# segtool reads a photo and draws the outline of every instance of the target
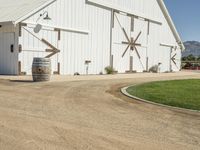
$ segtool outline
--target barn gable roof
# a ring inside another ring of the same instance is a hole
[[[163,0],[157,0],[158,3],[163,13],[163,15],[164,15],[171,30],[177,42],[182,50],[185,50],[185,47],[176,28],[172,19]]]
[[[4,23],[11,22],[14,24],[16,24],[24,20],[32,15],[38,11],[46,7],[52,3],[56,1],[57,0],[5,0],[0,0],[0,23]],[[157,0],[158,3],[171,29],[173,34],[176,39],[182,50],[186,49],[185,48],[181,39],[172,20],[166,7],[163,0]],[[148,19],[155,22],[160,23],[156,18],[147,18],[142,14],[141,14],[138,12],[133,12],[131,13],[135,13],[140,17],[144,17],[142,18]],[[95,4],[101,5],[105,7],[112,7],[105,4],[108,6],[105,6],[99,2],[101,2],[101,0],[85,0],[88,2],[97,3]]]
[[[34,13],[50,4],[56,0],[0,0],[0,21],[1,23],[12,22],[15,24],[15,23],[20,22],[21,19],[26,19],[26,16],[32,15]]]

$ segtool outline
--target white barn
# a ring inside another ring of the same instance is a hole
[[[81,74],[94,74],[105,73],[104,68],[111,65],[118,73],[132,72],[134,71],[139,72],[148,71],[152,66],[160,64],[160,72],[175,71],[179,71],[181,64],[181,52],[184,48],[183,44],[163,1],[164,0],[5,0],[0,0],[0,74],[14,75],[27,74],[31,74],[32,61],[34,57],[51,57],[52,69],[52,73],[67,75],[72,75],[77,72]],[[89,67],[87,69],[87,63],[89,63]]]

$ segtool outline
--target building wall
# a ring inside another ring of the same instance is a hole
[[[125,45],[115,44],[126,40],[122,32],[120,27],[116,25],[112,30],[112,41],[111,40],[111,32],[110,28],[111,22],[111,10],[87,4],[85,0],[57,0],[57,1],[38,13],[27,19],[23,22],[29,23],[26,28],[33,31],[34,26],[29,24],[35,23],[41,13],[48,11],[49,15],[53,20],[47,21],[41,19],[38,23],[45,24],[56,27],[59,26],[69,29],[85,31],[84,33],[80,33],[69,31],[61,31],[61,40],[58,42],[58,33],[49,29],[43,29],[38,35],[46,39],[60,49],[60,53],[52,57],[52,71],[56,71],[58,61],[61,65],[61,74],[73,74],[78,71],[81,74],[86,74],[86,68],[85,61],[90,59],[91,63],[89,66],[89,74],[99,74],[100,72],[104,72],[104,68],[110,64],[110,41],[112,42],[111,46],[112,50],[111,54],[114,56],[113,65],[119,73],[125,72],[130,66],[130,56],[133,56],[133,70],[140,72],[144,71],[148,65],[148,68],[161,62],[161,72],[170,71],[171,48],[160,46],[161,42],[162,43],[174,46],[178,46],[174,37],[158,5],[156,0],[97,0],[111,4],[114,6],[122,8],[126,10],[133,10],[150,17],[159,19],[162,23],[162,25],[151,23],[150,22],[149,35],[147,34],[148,22],[143,20],[135,19],[134,32],[130,32],[130,18],[119,16],[122,25],[130,36],[136,37],[141,30],[142,34],[138,41],[144,47],[138,47],[139,54],[141,55],[141,59],[139,59],[135,51],[128,51],[125,57],[123,59],[121,56],[126,47]],[[47,47],[25,30],[22,30],[22,35],[19,39],[19,43],[23,45],[23,51],[19,55],[19,59],[22,63],[22,70],[30,74],[31,72],[31,66],[33,57],[43,57],[47,55],[45,51]],[[179,70],[181,50],[178,49],[172,53],[177,53],[176,59],[178,67],[176,67],[172,62],[172,67],[175,72]],[[116,19],[114,24],[117,24]]]
[[[149,35],[142,35],[142,40],[140,37],[139,42],[145,45],[145,40],[147,46],[145,55],[145,48],[138,48],[141,55],[143,55],[143,60],[146,54],[147,58],[148,56],[148,66],[150,67],[155,65],[159,63],[162,63],[161,68],[161,72],[170,71],[170,63],[172,64],[172,67],[174,71],[179,71],[181,62],[181,52],[180,48],[173,50],[173,53],[171,54],[171,48],[167,47],[160,46],[160,44],[164,44],[179,47],[176,42],[176,40],[173,35],[171,30],[156,0],[103,0],[89,0],[93,2],[94,2],[107,4],[120,9],[135,12],[139,14],[150,18],[154,18],[159,21],[163,23],[160,25],[154,23],[150,23],[150,28]],[[137,33],[141,31],[146,34],[146,31],[147,27],[145,27],[145,21],[137,21],[135,24],[135,30],[133,33],[133,37],[136,37]],[[136,56],[134,52],[132,55],[133,55],[135,59],[134,66],[135,70],[140,71],[144,70],[141,64],[141,61],[144,65],[146,60],[144,60],[139,61]],[[173,64],[174,63],[169,61],[171,60],[170,55],[174,55],[176,52],[177,54],[176,58],[177,64],[177,66]],[[124,25],[126,28],[130,22],[125,23]]]

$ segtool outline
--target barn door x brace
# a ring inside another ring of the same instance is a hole
[[[176,59],[177,53],[175,53],[171,58],[171,60],[177,68],[179,68],[176,61],[178,60]],[[176,52],[177,49],[176,45],[175,47],[172,47],[171,54],[173,52],[173,48]]]
[[[48,41],[45,39],[40,37],[31,31],[27,29],[24,27],[23,28],[23,29],[30,33],[32,35],[47,46],[50,47],[46,49],[46,52],[50,52],[51,53],[44,58],[49,58],[56,54],[60,52],[60,51],[57,47],[53,45]]]
[[[179,68],[177,64],[178,59],[176,59],[177,53],[175,53],[173,56],[172,54],[174,50],[176,52],[177,51],[178,47],[176,46],[171,45],[167,44],[160,43],[160,46],[169,47],[171,49],[170,53],[170,71],[172,71],[172,63],[171,62],[173,62],[173,64],[177,67],[175,68]]]
[[[140,59],[141,57],[138,51],[137,46],[141,46],[139,47],[143,46],[141,44],[137,43],[137,41],[141,35],[142,33],[142,32],[141,30],[135,39],[132,37],[129,38],[129,37],[126,31],[122,26],[116,14],[115,15],[115,16],[120,27],[123,33],[126,38],[127,41],[126,42],[122,41],[122,44],[124,44],[128,45],[123,54],[122,55],[123,58],[130,47],[130,50],[134,51],[135,50],[138,57]],[[131,28],[133,28],[132,25],[133,27],[133,23],[131,20]]]

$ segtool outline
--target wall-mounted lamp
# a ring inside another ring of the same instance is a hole
[[[42,27],[42,25],[37,22],[39,22],[41,18],[43,17],[43,19],[46,20],[51,20],[51,18],[49,16],[47,11],[45,11],[45,12],[40,14],[40,15],[36,21],[37,24],[36,25],[34,29],[35,34],[36,33],[39,33],[41,31]],[[43,16],[46,16],[44,17]]]
[[[51,20],[51,18],[49,16],[47,11],[43,12],[45,13],[41,13],[36,22],[37,22],[44,16],[46,16],[42,19],[47,20]]]
[[[41,24],[37,24],[34,29],[35,34],[36,33],[39,33],[41,31],[42,27],[42,25]]]
[[[51,20],[51,19],[48,14],[48,11],[46,15],[43,19],[46,20]]]

